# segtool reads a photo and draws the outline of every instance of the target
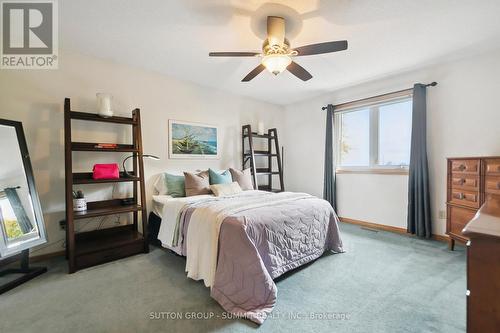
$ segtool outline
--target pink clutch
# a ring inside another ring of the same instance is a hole
[[[115,179],[120,178],[119,172],[119,168],[118,164],[114,163],[112,164],[95,164],[93,168],[93,179]]]

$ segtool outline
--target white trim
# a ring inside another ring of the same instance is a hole
[[[340,144],[342,129],[341,123],[342,121],[342,115],[346,113],[355,112],[368,109],[369,111],[369,165],[363,166],[344,166],[338,165],[335,171],[339,173],[391,173],[391,169],[395,174],[403,174],[408,172],[408,165],[379,165],[379,121],[380,117],[379,110],[380,106],[412,100],[413,94],[408,95],[400,96],[377,102],[335,112],[334,144],[336,161],[340,164],[341,160]]]
[[[374,105],[369,110],[369,162],[371,167],[378,166],[379,148],[379,105]]]
[[[408,175],[410,169],[406,166],[383,167],[379,166],[380,167],[372,167],[374,168],[366,167],[342,167],[336,168],[335,172],[338,174],[350,174],[348,173],[355,174],[389,174]]]

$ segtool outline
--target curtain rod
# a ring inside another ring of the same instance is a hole
[[[354,101],[343,103],[334,106],[337,108],[349,104],[351,104],[356,103],[371,99],[379,98],[390,95],[407,92],[410,92],[414,89],[412,88],[402,90],[398,91],[379,95],[371,97],[359,99]],[[434,81],[430,83],[423,86],[427,87],[431,86],[433,87],[437,85],[438,83]],[[323,109],[321,110],[325,110],[328,108],[325,106],[321,108]]]

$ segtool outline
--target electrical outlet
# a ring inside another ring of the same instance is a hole
[[[61,230],[65,230],[66,226],[66,220],[61,220],[60,222],[59,220],[59,225]]]
[[[438,214],[439,219],[446,219],[446,211],[444,210],[440,210]]]

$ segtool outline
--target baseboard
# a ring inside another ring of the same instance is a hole
[[[402,234],[409,236],[414,236],[408,233],[406,229],[397,227],[379,224],[348,218],[344,217],[340,217],[341,222],[357,225],[368,228]],[[30,262],[39,262],[51,259],[56,257],[65,256],[65,250],[30,257]],[[449,237],[444,235],[432,235],[432,239],[439,241],[445,242],[449,242]]]
[[[63,250],[61,251],[59,251],[45,254],[34,256],[30,256],[30,261],[31,263],[35,262],[39,262],[51,259],[56,257],[65,256],[65,251]]]
[[[402,234],[409,236],[415,236],[409,233],[408,233],[406,229],[398,227],[391,226],[373,223],[344,217],[340,217],[340,220],[345,223],[353,224],[368,228]],[[432,239],[439,241],[445,242],[449,242],[449,237],[442,235],[432,235]]]

